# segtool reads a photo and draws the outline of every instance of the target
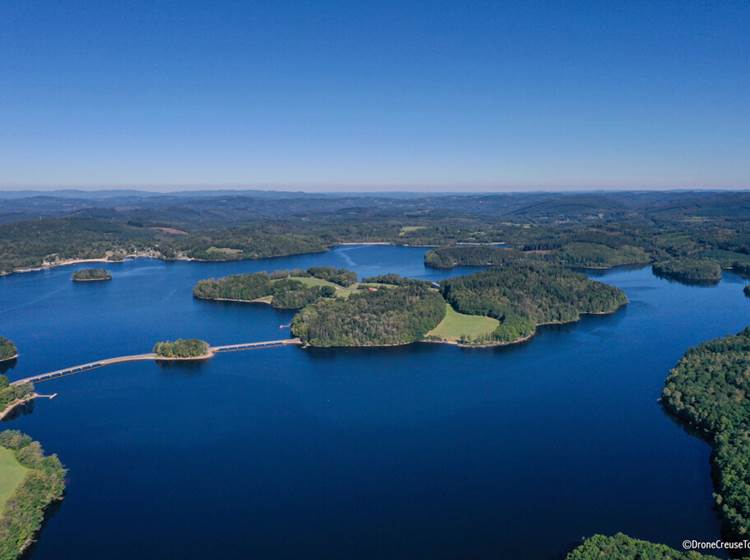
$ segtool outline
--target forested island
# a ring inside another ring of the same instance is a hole
[[[269,273],[263,272],[228,276],[224,278],[201,280],[194,286],[193,295],[199,299],[221,301],[268,303],[278,309],[299,309],[322,298],[334,297],[343,288],[350,288],[357,282],[356,274],[347,270],[328,267],[312,267],[306,270],[277,271]],[[341,291],[339,295],[348,295],[351,290]]]
[[[457,311],[464,314],[491,317],[499,321],[499,327],[475,343],[508,343],[517,342],[531,337],[539,325],[577,321],[584,314],[610,314],[628,302],[625,294],[616,287],[590,280],[583,275],[558,266],[532,261],[517,260],[511,265],[495,267],[483,272],[442,282],[442,293],[448,303]]]
[[[627,302],[624,292],[614,287],[590,280],[584,276],[561,267],[533,261],[517,260],[511,265],[495,267],[487,271],[443,282],[440,291],[424,281],[408,279],[393,275],[368,278],[370,288],[351,293],[348,298],[318,301],[303,308],[292,322],[293,334],[312,346],[379,346],[411,343],[421,340],[458,343],[465,345],[492,345],[514,343],[530,338],[541,324],[568,322],[578,320],[582,314],[612,313]]]
[[[75,271],[72,276],[72,280],[75,282],[84,282],[107,281],[112,279],[112,275],[108,270],[100,268],[89,268]]]
[[[719,560],[714,556],[704,555],[694,551],[678,551],[665,545],[632,538],[620,533],[613,536],[595,535],[589,538],[585,539],[583,543],[566,555],[565,560]]]
[[[15,344],[10,340],[4,337],[0,336],[0,362],[13,359],[17,356],[18,353]]]
[[[153,348],[153,352],[158,358],[173,359],[202,359],[212,357],[210,346],[207,342],[197,339],[178,339],[174,341],[161,341],[156,343]]]
[[[63,498],[65,487],[65,476],[66,470],[56,455],[45,455],[40,444],[21,432],[14,430],[7,430],[0,433],[0,560],[15,560],[33,541],[33,537],[40,528],[44,518],[44,512],[48,505]]]
[[[662,277],[676,280],[687,283],[707,284],[712,283],[718,283],[721,279],[722,271],[720,265],[713,261],[705,259],[699,259],[682,258],[666,260],[654,263],[652,267],[655,274]]]
[[[689,350],[671,372],[664,387],[662,401],[666,409],[686,423],[704,433],[714,446],[713,460],[716,486],[715,501],[732,534],[745,538],[750,532],[750,417],[750,401],[747,397],[750,392],[750,326],[736,335],[710,341]]]

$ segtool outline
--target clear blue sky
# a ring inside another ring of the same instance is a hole
[[[750,1],[496,2],[330,1],[87,1],[3,0],[0,4],[0,188],[41,187],[261,187],[315,190],[514,190],[568,188],[750,187]]]

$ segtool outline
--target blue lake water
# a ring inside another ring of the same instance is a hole
[[[528,344],[500,349],[462,350],[455,347],[424,344],[392,349],[304,350],[295,347],[225,354],[201,364],[124,364],[38,385],[40,392],[60,394],[54,400],[38,400],[25,413],[3,423],[1,427],[22,429],[59,455],[69,469],[66,499],[52,512],[29,556],[34,559],[63,558],[559,558],[585,535],[620,532],[677,546],[685,537],[711,541],[720,535],[719,520],[712,508],[709,446],[673,423],[656,402],[669,369],[689,346],[710,338],[735,333],[750,323],[750,302],[742,293],[743,280],[729,273],[714,287],[685,286],[654,277],[649,268],[606,272],[597,278],[625,289],[631,304],[612,316],[587,318],[577,324],[546,328]],[[468,271],[432,271],[421,264],[425,249],[378,246],[346,246],[321,254],[238,263],[166,263],[144,260],[108,265],[114,281],[75,285],[69,278],[76,266],[0,278],[0,333],[16,341],[22,356],[7,374],[13,378],[112,356],[148,351],[156,340],[194,336],[218,345],[285,337],[292,314],[265,306],[200,302],[191,298],[191,288],[198,279],[240,272],[326,265],[343,266],[365,276],[391,272],[434,280]]]

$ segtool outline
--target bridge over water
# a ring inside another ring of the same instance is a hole
[[[36,383],[85,372],[104,367],[121,363],[152,360],[159,361],[171,361],[192,360],[192,358],[164,358],[152,353],[147,353],[109,358],[31,376],[16,380],[10,384],[14,385],[31,382]],[[217,353],[224,352],[254,350],[302,344],[301,340],[296,338],[243,343],[210,347],[208,358]]]

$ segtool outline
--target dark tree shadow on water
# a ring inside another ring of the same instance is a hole
[[[202,373],[201,371],[205,365],[206,360],[163,361],[157,360],[156,363],[160,368],[162,373],[166,375],[173,375],[196,376]]]
[[[16,419],[22,416],[25,416],[33,413],[35,400],[33,399],[15,407],[3,420],[3,422]]]
[[[8,360],[0,362],[0,374],[4,374],[9,371],[15,368],[18,362],[18,358],[13,358],[12,360]]]
[[[64,503],[64,495],[63,499],[58,501],[52,502],[44,511],[44,515],[40,529],[34,534],[32,542],[19,557],[19,560],[30,560],[34,555],[35,551],[38,547],[38,542],[42,539],[45,528],[49,520],[60,510]]]

